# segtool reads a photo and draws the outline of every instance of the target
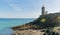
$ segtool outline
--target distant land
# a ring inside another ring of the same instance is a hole
[[[15,19],[19,20],[24,19],[37,19],[35,18],[0,18],[0,20],[4,20],[7,19],[7,20],[11,19]]]

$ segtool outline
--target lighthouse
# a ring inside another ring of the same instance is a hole
[[[43,5],[41,9],[42,9],[42,11],[41,15],[45,15],[45,7]]]

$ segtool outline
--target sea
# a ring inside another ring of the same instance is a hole
[[[35,18],[0,18],[0,35],[11,35],[13,32],[14,31],[10,28],[12,27],[21,25],[31,22],[35,20]]]

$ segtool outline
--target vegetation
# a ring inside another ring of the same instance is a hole
[[[59,20],[55,21],[55,17],[57,17],[57,16],[53,14],[49,14],[47,15],[41,16],[32,22],[30,22],[20,26],[12,27],[13,31],[14,30],[20,29],[18,30],[25,29],[40,29],[43,28],[41,29],[45,28],[54,27],[60,25],[60,23],[57,24],[56,22],[59,22],[57,21]],[[59,19],[60,19],[60,18],[59,17]]]

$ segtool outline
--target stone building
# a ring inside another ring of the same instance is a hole
[[[51,13],[51,14],[47,14],[47,12],[45,11],[45,7],[44,6],[42,7],[42,14],[40,15],[40,17],[35,20],[33,22],[30,22],[20,26],[12,27],[12,29],[15,31],[15,35],[43,35],[44,31],[47,30],[49,28],[49,30],[55,30],[56,31],[56,30],[59,30],[58,32],[60,32],[60,29],[59,28],[60,28],[60,13]],[[59,27],[59,28],[58,27]],[[56,28],[57,28],[57,29]],[[43,31],[43,32],[42,31]]]

